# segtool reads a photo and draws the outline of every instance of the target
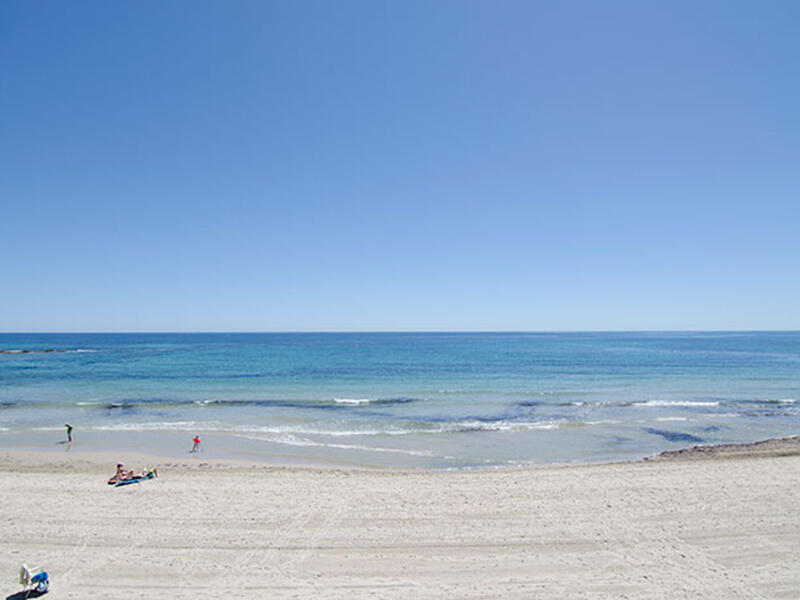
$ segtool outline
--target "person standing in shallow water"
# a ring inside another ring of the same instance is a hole
[[[193,446],[191,452],[198,452],[199,448],[200,440],[198,435],[196,435],[193,439]]]
[[[68,444],[72,442],[72,435],[73,427],[69,424],[65,424]]]

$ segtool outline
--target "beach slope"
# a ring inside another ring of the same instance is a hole
[[[262,464],[161,461],[158,479],[116,489],[105,484],[118,457],[97,455],[0,452],[0,598],[19,591],[13,579],[23,561],[51,572],[51,598],[339,598],[716,598],[800,598],[800,512],[800,443],[794,438],[762,445],[691,451],[639,462],[593,465],[548,466],[511,470],[451,473],[341,470],[267,466]],[[126,456],[129,464],[156,460]]]

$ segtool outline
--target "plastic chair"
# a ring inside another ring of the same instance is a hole
[[[49,588],[49,575],[43,568],[31,569],[25,564],[23,564],[19,572],[19,582],[24,588],[26,590],[35,586],[35,590],[39,593],[47,592]]]

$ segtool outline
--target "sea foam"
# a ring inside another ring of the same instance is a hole
[[[653,400],[642,402],[636,402],[632,403],[632,406],[645,407],[712,407],[721,405],[719,401],[675,401]]]
[[[338,404],[353,405],[362,405],[369,404],[373,401],[368,398],[334,398],[333,401]]]

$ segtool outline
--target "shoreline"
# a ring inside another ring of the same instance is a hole
[[[30,469],[42,471],[55,467],[76,470],[78,466],[90,472],[99,467],[107,468],[117,462],[155,466],[178,467],[185,469],[249,470],[262,469],[277,471],[322,471],[369,472],[407,474],[450,474],[490,472],[495,473],[561,468],[635,464],[641,463],[781,457],[786,456],[800,456],[800,435],[796,435],[732,444],[695,445],[673,450],[666,450],[652,456],[602,461],[551,461],[526,464],[453,467],[446,468],[420,467],[371,466],[358,464],[336,463],[286,462],[232,458],[204,458],[196,454],[186,458],[124,449],[116,451],[105,448],[91,448],[65,452],[59,449],[38,447],[27,449],[0,447],[0,471],[26,471]]]
[[[800,504],[800,436],[741,445],[690,449],[642,460],[607,463],[568,463],[463,471],[403,470],[284,465],[228,460],[174,460],[158,464],[159,478],[120,488],[105,485],[119,459],[137,470],[159,459],[150,455],[94,452],[62,454],[36,451],[0,450],[0,572],[10,574],[0,585],[0,598],[20,592],[11,579],[23,562],[49,570],[52,598],[81,600],[94,594],[113,600],[147,597],[304,598],[467,599],[490,598],[601,599],[698,598],[725,600],[758,597],[795,598],[800,581],[794,558],[800,553],[800,528],[795,508]]]

